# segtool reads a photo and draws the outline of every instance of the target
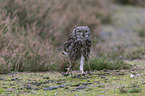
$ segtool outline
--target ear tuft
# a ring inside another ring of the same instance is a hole
[[[76,28],[76,26],[73,27]]]

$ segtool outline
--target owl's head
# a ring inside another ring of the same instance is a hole
[[[77,40],[84,41],[88,39],[89,38],[90,38],[91,31],[90,30],[88,26],[78,26],[76,27],[75,25],[73,32],[73,33],[77,39]]]

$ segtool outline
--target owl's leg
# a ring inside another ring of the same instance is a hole
[[[82,73],[83,75],[84,73],[83,67],[85,60],[85,59],[82,53],[81,55],[80,66],[80,70]]]
[[[66,68],[67,70],[66,74],[69,74],[70,70],[71,70],[72,64],[71,60],[69,60],[69,64],[70,64],[68,68]]]

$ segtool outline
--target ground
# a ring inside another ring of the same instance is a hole
[[[95,95],[101,96],[108,95],[106,96],[111,96],[115,95],[119,96],[123,95],[124,96],[136,95],[143,96],[145,93],[145,73],[144,68],[145,66],[142,66],[139,62],[140,67],[134,66],[134,68],[127,70],[110,70],[92,71],[92,74],[87,74],[86,76],[82,76],[78,75],[82,72],[73,71],[72,75],[66,77],[64,76],[59,72],[30,72],[32,73],[24,72],[17,72],[11,73],[7,75],[1,75],[0,78],[0,93],[2,96],[9,95],[16,96],[14,95],[27,96],[34,96],[32,95],[41,96],[39,95],[46,96],[55,96],[53,95],[63,96],[67,95],[68,96],[97,96]],[[136,61],[132,61],[132,65],[136,63]],[[129,62],[131,61],[126,61]]]
[[[9,95],[16,96],[14,95],[27,96],[34,96],[32,95],[38,96],[42,95],[43,96],[52,96],[56,95],[61,96],[102,96],[106,95],[107,96],[133,96],[135,95],[140,96],[144,96],[145,92],[145,59],[136,59],[134,60],[125,60],[125,62],[127,62],[133,65],[133,68],[124,70],[110,70],[92,71],[92,74],[88,74],[84,76],[79,76],[80,72],[76,71],[73,71],[72,75],[66,77],[61,74],[61,72],[30,72],[32,73],[26,72],[14,72],[7,74],[0,75],[0,95],[4,96]],[[131,48],[135,45],[136,47],[140,46],[144,47],[145,43],[141,43],[141,41],[145,39],[139,38],[137,33],[140,29],[142,27],[138,24],[145,24],[145,8],[135,8],[131,6],[119,6],[113,5],[114,10],[112,14],[114,19],[113,24],[105,25],[103,26],[103,30],[102,35],[105,38],[109,38],[107,42],[106,41],[106,46],[112,46],[117,44],[121,44],[127,48]]]

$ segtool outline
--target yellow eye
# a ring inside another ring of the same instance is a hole
[[[81,33],[81,31],[78,31],[78,33]]]
[[[85,31],[86,34],[88,31]]]

